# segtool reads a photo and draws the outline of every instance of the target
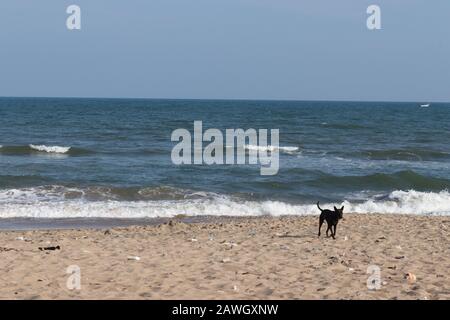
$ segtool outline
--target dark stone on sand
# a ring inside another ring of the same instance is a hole
[[[60,250],[60,246],[58,244],[57,246],[41,247],[39,247],[39,250],[44,251],[49,251]]]

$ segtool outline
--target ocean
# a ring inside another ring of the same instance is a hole
[[[450,215],[450,103],[433,103],[427,108],[419,107],[421,103],[270,101],[119,99],[34,98],[0,98],[0,218],[161,218],[179,215],[194,216],[227,216],[296,215],[319,214],[315,204],[319,200],[322,207],[345,205],[345,212],[438,215]],[[194,121],[202,120],[204,129],[216,128],[224,131],[230,128],[279,129],[280,159],[278,175],[261,176],[259,165],[173,165],[170,152],[176,143],[171,141],[171,134],[175,129],[184,128],[192,132]]]

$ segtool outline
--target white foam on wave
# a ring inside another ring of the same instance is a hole
[[[397,190],[380,200],[369,199],[361,203],[353,203],[346,201],[342,204],[347,207],[346,211],[358,213],[383,213],[406,214],[410,214],[429,215],[433,214],[446,215],[450,215],[450,193],[446,190],[437,193],[433,192],[421,192],[413,190],[405,191],[401,191]]]
[[[37,145],[30,144],[29,146],[30,148],[41,152],[54,153],[59,153],[63,154],[68,152],[71,148],[72,147],[55,146]]]
[[[19,204],[31,205],[35,204],[37,205],[44,202],[61,201],[66,200],[66,195],[72,193],[76,193],[83,194],[84,190],[76,188],[71,188],[59,186],[43,186],[41,187],[35,187],[16,189],[12,189],[0,190],[0,205],[5,204],[11,205],[12,204],[21,205]]]
[[[317,214],[317,209],[313,210],[315,206],[296,206],[287,204],[282,202],[272,201],[257,202],[249,201],[239,202],[228,199],[216,199],[212,200],[172,200],[150,201],[97,201],[91,202],[71,201],[46,202],[31,204],[4,204],[0,205],[0,218],[7,218],[25,217],[30,218],[138,218],[171,217],[181,214],[189,216],[202,216],[206,215],[215,216],[259,216],[270,215],[274,216],[287,215],[298,215]]]
[[[211,199],[169,200],[137,201],[118,201],[114,200],[88,201],[81,199],[63,199],[55,192],[47,194],[41,190],[39,194],[35,194],[30,190],[25,191],[15,190],[8,193],[15,201],[7,201],[8,192],[4,191],[0,193],[0,218],[13,218],[17,217],[38,218],[138,218],[171,217],[181,214],[189,216],[200,216],[204,215],[217,216],[249,216],[318,215],[318,210],[315,204],[296,205],[278,201],[246,201],[235,199],[225,196],[218,196]],[[412,191],[394,191],[382,200],[369,200],[359,203],[350,202],[321,204],[321,208],[331,208],[335,206],[345,205],[345,212],[362,213],[437,215],[450,215],[450,194],[447,190],[435,193]]]
[[[266,146],[259,146],[251,145],[247,145],[244,147],[248,150],[268,151],[272,152],[276,151],[288,153],[295,153],[299,151],[299,149],[298,147],[286,146],[278,146],[278,147],[270,145]]]

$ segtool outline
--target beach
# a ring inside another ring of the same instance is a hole
[[[25,6],[19,1],[5,1],[1,7],[0,102],[0,300],[146,300],[167,316],[214,316],[270,315],[266,307],[281,306],[283,300],[450,300],[450,43],[448,39],[450,0],[427,6],[425,1],[379,1],[375,4],[330,1],[326,11],[320,1],[172,1],[140,1],[132,6],[124,1],[80,1],[71,5],[41,1]],[[209,301],[228,300],[221,311],[207,308]],[[174,305],[170,313],[163,305]],[[297,314],[305,314],[296,304]],[[328,223],[333,235],[327,235]],[[177,300],[193,300],[185,304]]]
[[[185,223],[182,218],[168,220],[154,225],[53,230],[0,231],[0,299],[450,299],[450,236],[450,217],[440,216],[393,215],[383,214],[346,214],[338,226],[336,240],[324,236],[324,227],[321,238],[317,237],[317,216],[238,218],[213,217],[194,223]],[[369,271],[379,270],[379,288],[368,289]],[[415,281],[404,277],[409,273],[415,275]],[[79,286],[73,281],[75,274],[79,279]]]

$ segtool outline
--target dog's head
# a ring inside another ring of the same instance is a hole
[[[334,208],[335,213],[337,213],[340,220],[341,219],[343,218],[343,213],[344,207],[343,205],[341,209],[339,209],[335,207]]]

